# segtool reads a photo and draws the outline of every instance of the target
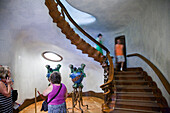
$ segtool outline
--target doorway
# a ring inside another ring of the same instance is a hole
[[[127,66],[126,52],[126,44],[125,35],[121,35],[123,36],[119,36],[115,38],[115,46],[117,44],[117,40],[120,39],[121,43],[122,45],[123,43],[124,48],[123,49],[123,53],[125,58],[124,67],[123,65],[123,70],[126,70]],[[116,70],[119,70],[121,66],[121,65],[116,63]]]

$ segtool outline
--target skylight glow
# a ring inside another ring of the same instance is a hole
[[[73,7],[66,2],[66,0],[63,0],[61,1],[66,8],[69,13],[71,16],[75,21],[78,25],[86,25],[92,23],[96,21],[96,18],[93,16],[89,14],[78,10]],[[67,21],[68,21],[70,25],[70,22],[67,17],[66,20]],[[58,6],[59,10],[61,10],[60,6],[59,8]],[[71,24],[71,25],[73,28],[74,26]]]

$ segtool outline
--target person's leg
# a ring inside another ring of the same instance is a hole
[[[116,67],[117,69],[115,70],[120,71],[121,67],[120,56],[116,56],[116,65],[117,63]]]
[[[121,62],[121,66],[120,71],[123,71],[124,62]]]
[[[125,58],[122,54],[121,59],[121,70],[119,71],[123,71],[124,64],[125,60]]]
[[[120,69],[120,62],[116,62],[116,70],[119,71]]]

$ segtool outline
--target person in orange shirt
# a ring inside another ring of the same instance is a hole
[[[121,44],[120,38],[119,40],[118,38],[117,43],[115,46],[115,53],[116,61],[117,63],[121,63],[121,66],[120,71],[123,71],[123,67],[125,60],[123,50],[124,46],[125,45]]]

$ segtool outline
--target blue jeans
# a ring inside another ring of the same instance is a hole
[[[48,113],[67,113],[66,107],[66,103],[64,101],[64,103],[57,105],[48,105]]]

